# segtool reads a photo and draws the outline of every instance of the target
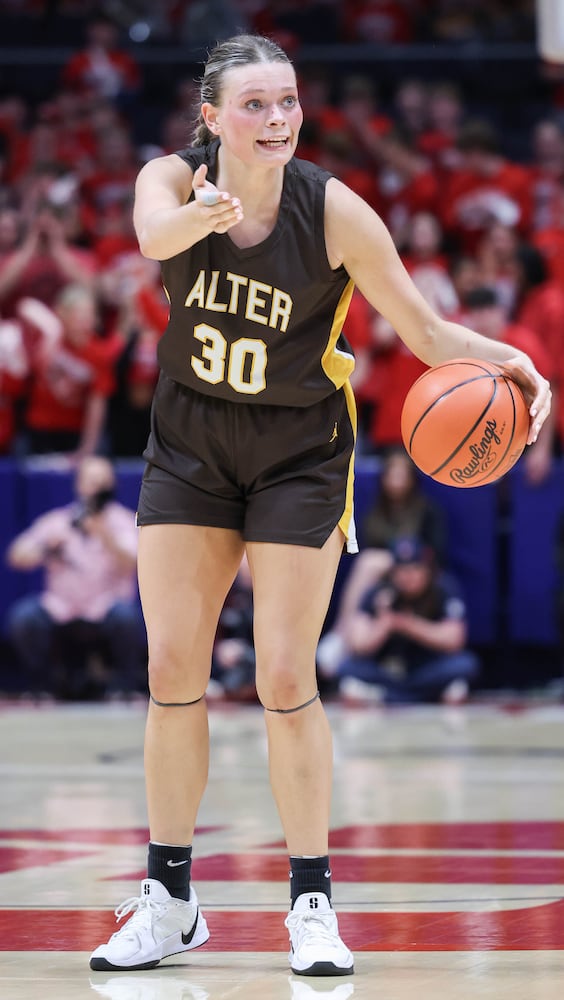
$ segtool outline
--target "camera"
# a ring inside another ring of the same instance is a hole
[[[77,506],[76,512],[72,520],[72,526],[82,530],[84,529],[84,519],[91,515],[101,512],[114,497],[114,489],[103,489],[82,500]]]

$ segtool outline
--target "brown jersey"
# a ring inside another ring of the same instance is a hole
[[[293,157],[286,167],[278,217],[272,233],[258,245],[240,249],[227,234],[212,233],[189,249],[162,263],[163,280],[170,302],[170,318],[158,348],[159,362],[166,376],[199,392],[228,400],[303,407],[319,401],[344,384],[354,368],[354,357],[341,331],[354,286],[344,266],[332,271],[327,256],[324,234],[325,187],[330,174],[313,164]],[[191,148],[177,153],[195,171],[202,162],[208,165],[208,180],[216,182],[218,143],[217,139],[208,146]]]

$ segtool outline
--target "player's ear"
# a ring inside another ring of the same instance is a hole
[[[216,107],[208,102],[204,102],[201,107],[201,113],[206,126],[213,135],[219,134],[220,128],[218,117],[218,111]]]

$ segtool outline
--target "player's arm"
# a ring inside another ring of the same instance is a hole
[[[152,159],[141,168],[136,180],[133,219],[141,253],[145,256],[157,260],[166,260],[188,249],[212,232],[223,233],[242,219],[241,203],[226,192],[219,191],[206,178],[207,167],[203,164],[194,172],[178,155],[173,154]],[[195,199],[187,203],[193,189],[195,194]],[[205,204],[213,198],[217,199],[214,204]]]
[[[529,443],[535,440],[550,410],[550,389],[548,381],[540,375],[527,355],[502,342],[492,340],[462,325],[442,319],[429,305],[413,283],[401,260],[388,230],[377,214],[361,198],[333,177],[326,186],[325,232],[328,255],[332,268],[343,264],[362,294],[386,319],[413,353],[430,366],[459,357],[471,357],[488,360],[501,366],[518,382],[528,399],[532,419]]]

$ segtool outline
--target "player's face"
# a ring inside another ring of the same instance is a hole
[[[223,79],[222,104],[215,112],[222,143],[241,160],[249,166],[261,165],[278,166],[286,164],[294,153],[303,117],[298,97],[295,73],[291,65],[284,63],[258,63],[230,70]]]

